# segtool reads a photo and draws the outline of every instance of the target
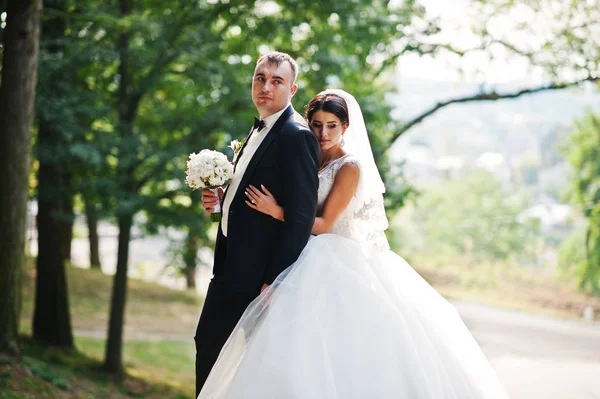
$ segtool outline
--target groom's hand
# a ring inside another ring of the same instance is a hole
[[[219,196],[217,197],[211,190],[205,189],[202,192],[202,205],[204,209],[204,214],[211,214],[214,212],[214,208],[218,201],[222,201],[224,191],[220,186],[218,190]]]
[[[260,300],[260,304],[264,307],[268,306],[270,299],[271,296],[273,291],[272,290],[265,292],[269,287],[271,285],[264,283],[261,289]]]

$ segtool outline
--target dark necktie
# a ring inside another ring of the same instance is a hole
[[[258,119],[260,118],[255,117],[254,119],[254,123],[253,128],[254,129],[259,131],[266,127],[265,124],[264,120]]]

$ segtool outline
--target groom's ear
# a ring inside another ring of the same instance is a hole
[[[290,91],[290,98],[294,96],[297,90],[298,86],[296,83],[294,83],[291,88]]]

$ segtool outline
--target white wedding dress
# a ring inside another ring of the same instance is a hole
[[[508,397],[487,360],[454,308],[420,277],[401,257],[389,250],[383,231],[377,224],[386,223],[374,210],[382,208],[381,204],[355,204],[355,197],[329,233],[311,238],[296,263],[282,273],[274,284],[250,305],[224,347],[201,393],[198,398],[262,398],[339,399],[362,398],[426,399],[504,399]],[[357,162],[353,156],[345,156],[333,162],[319,173],[319,206],[321,210],[339,169],[345,162]]]

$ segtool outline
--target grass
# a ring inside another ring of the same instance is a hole
[[[161,340],[144,341],[138,340],[126,341],[124,347],[124,362],[128,373],[147,379],[159,375],[169,381],[174,385],[183,388],[187,386],[192,387],[194,383],[194,373],[195,349],[191,336],[188,342]],[[77,337],[76,344],[80,352],[95,359],[102,359],[104,354],[105,341],[93,338]]]
[[[203,301],[195,292],[172,290],[153,283],[130,279],[127,302],[125,331],[129,334],[142,333],[167,336],[177,334],[190,339],[181,341],[165,340],[124,340],[123,359],[126,374],[121,382],[102,370],[106,339],[76,336],[76,351],[43,347],[24,337],[22,344],[22,359],[16,363],[0,357],[0,399],[23,398],[176,398],[189,398],[194,396],[194,346],[192,338]],[[104,275],[102,271],[67,267],[72,326],[76,329],[105,333],[107,328],[112,277]],[[27,266],[23,289],[23,306],[21,318],[21,331],[24,336],[30,335],[34,299],[35,281],[34,261],[30,260]]]
[[[168,289],[157,284],[129,278],[125,320],[126,318],[125,333],[185,334],[192,336],[201,310],[202,300],[195,291],[180,291]],[[70,308],[73,328],[85,330],[106,331],[108,324],[109,307],[113,278],[105,275],[98,269],[83,269],[76,267],[67,267]],[[35,272],[34,261],[30,260],[26,269],[23,290],[23,306],[21,316],[21,333],[30,335],[33,310],[35,283]]]
[[[569,319],[580,319],[587,306],[594,310],[594,320],[600,321],[600,297],[589,295],[578,291],[575,284],[571,281],[559,280],[554,273],[541,269],[520,267],[506,263],[486,263],[472,264],[459,257],[435,257],[416,254],[406,260],[445,298],[480,303],[505,308]]]
[[[29,340],[22,342],[22,359],[18,362],[0,361],[0,399],[11,398],[90,398],[113,398],[117,399],[134,398],[188,398],[194,396],[193,364],[193,348],[191,343],[187,344],[167,341],[128,342],[124,350],[126,374],[122,381],[116,381],[113,376],[104,372],[101,366],[101,360],[104,344],[103,340],[85,338],[81,338],[76,340],[79,351],[73,351],[43,347]]]

